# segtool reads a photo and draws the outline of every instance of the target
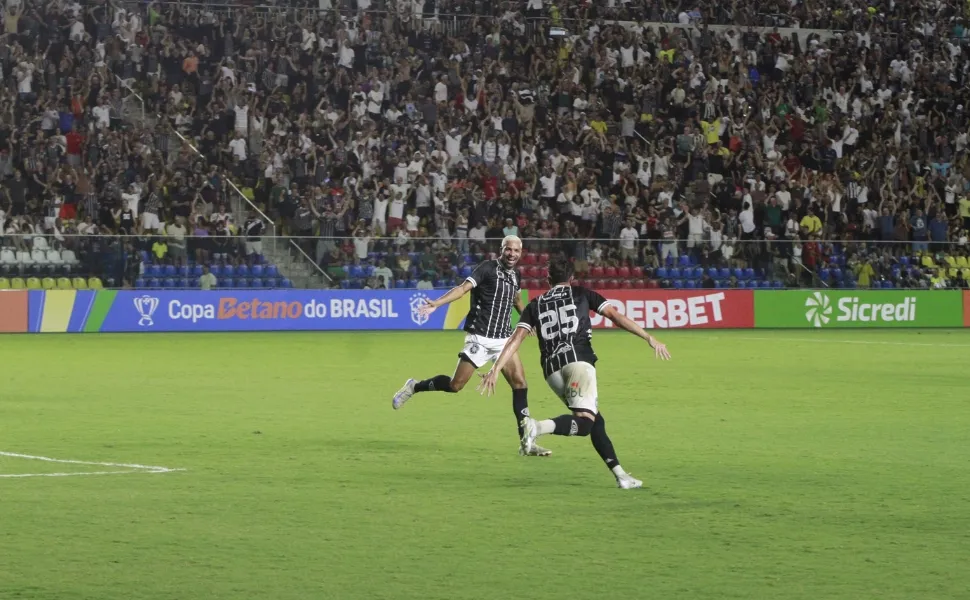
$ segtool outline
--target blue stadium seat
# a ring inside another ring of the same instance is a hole
[[[463,264],[470,265],[474,265],[475,263],[475,257],[470,254],[466,254],[461,259]]]
[[[744,269],[744,278],[750,280],[755,278],[755,273],[753,268],[749,267]]]
[[[678,265],[681,267],[685,267],[690,266],[691,262],[690,260],[690,256],[686,254],[679,256]]]
[[[187,288],[191,287],[191,280],[188,278],[180,278],[176,280],[176,288]]]
[[[900,257],[899,261],[902,266],[907,266],[907,268],[910,264],[910,257],[906,256],[901,256],[903,257]]]
[[[841,281],[843,278],[843,271],[839,268],[834,268],[831,272],[833,278],[837,281]]]
[[[775,280],[771,286],[775,289],[782,289],[784,286],[783,282],[779,280]]]
[[[739,280],[744,278],[744,272],[742,268],[734,268],[732,271],[732,275],[738,279],[740,279]]]
[[[277,269],[276,265],[271,264],[266,267],[265,271],[265,275],[269,277],[279,277],[278,269]]]
[[[254,265],[251,269],[251,273],[253,277],[262,277],[263,275],[264,270],[262,266],[260,265]]]
[[[417,261],[420,257],[420,253],[416,252],[410,252],[408,255],[411,260],[413,261]]]
[[[661,279],[665,279],[669,278],[669,274],[667,268],[663,267],[657,267],[655,274],[656,278]]]
[[[761,280],[759,284],[759,287],[763,289],[769,289],[771,286],[771,282],[770,282],[766,280]]]
[[[710,267],[707,272],[710,277],[716,280],[719,276],[719,272],[717,268],[713,267]]]
[[[235,273],[237,277],[250,277],[250,270],[248,265],[243,264],[235,268]]]
[[[285,288],[292,288],[293,286],[292,282],[288,279],[287,278],[283,278],[280,282],[280,287]]]
[[[460,273],[459,273],[462,278],[466,278],[471,276],[473,269],[470,265],[466,265],[461,268]]]
[[[224,277],[219,279],[218,283],[219,287],[226,288],[236,288],[236,282],[230,277]]]
[[[162,280],[162,287],[165,288],[170,289],[175,287],[175,280],[172,278],[166,278]]]
[[[407,287],[407,282],[402,279],[398,279],[398,280],[394,282],[394,287],[400,290],[402,290]]]
[[[209,265],[209,269],[212,274],[218,278],[223,274],[222,266],[214,263]]]
[[[676,258],[672,255],[668,255],[665,262],[665,266],[670,267],[674,266]]]
[[[434,281],[433,286],[436,288],[443,288],[447,286],[447,284],[445,280],[439,280],[441,279]]]
[[[676,289],[682,289],[684,285],[683,281],[678,279],[673,281],[673,287]]]
[[[695,267],[693,271],[693,278],[696,279],[702,279],[704,275],[704,269],[701,267]]]
[[[139,252],[140,261],[147,265],[151,263],[151,255],[149,251],[143,250]]]
[[[857,287],[857,283],[855,280],[851,279],[845,279],[846,287],[850,289],[854,289]]]
[[[679,268],[674,267],[669,269],[669,277],[673,279],[679,279],[681,276],[681,272]]]
[[[350,281],[347,279],[342,279],[339,283],[340,288],[345,290],[350,289]]]
[[[715,287],[719,289],[720,289],[726,286],[722,280],[716,280],[715,283]]]
[[[199,278],[191,278],[187,281],[189,281],[189,286],[187,287],[194,288],[200,288],[200,285]]]
[[[685,285],[686,289],[695,289],[697,285],[696,281],[694,280],[686,280]]]
[[[178,268],[177,273],[179,277],[184,278],[189,277],[190,273],[190,269],[187,265],[183,265]]]
[[[154,288],[156,289],[161,287],[161,285],[158,279],[157,278],[153,278],[148,281],[148,287],[150,288]]]
[[[144,271],[144,275],[149,278],[158,277],[162,274],[162,270],[159,265],[151,264],[146,264]]]
[[[137,278],[135,282],[135,287],[138,289],[143,289],[146,287],[146,283],[145,279],[141,278]]]
[[[730,269],[726,267],[722,267],[719,272],[719,278],[722,279],[728,279],[730,276]]]
[[[364,271],[362,267],[358,265],[351,265],[350,267],[349,274],[351,278],[360,278],[364,276]]]
[[[894,288],[894,285],[892,281],[883,281],[882,286],[883,289],[890,289]]]
[[[418,281],[415,279],[411,279],[407,281],[407,283],[406,287],[409,289],[415,289],[417,286]]]
[[[173,277],[177,275],[176,267],[173,265],[164,265],[164,277]]]
[[[376,269],[373,265],[365,265],[363,268],[365,276],[369,277],[373,276]]]
[[[819,270],[818,275],[819,273],[819,278],[823,281],[827,281],[830,279],[831,273],[829,269],[827,268],[823,268]]]
[[[200,277],[203,273],[203,266],[198,264],[191,269],[191,276],[194,277]]]

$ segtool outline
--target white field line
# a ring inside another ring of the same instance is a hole
[[[742,339],[764,341],[802,342],[811,343],[845,344],[868,345],[910,346],[929,347],[941,347],[964,348],[970,347],[970,344],[928,343],[908,342],[886,341],[860,340],[823,339],[801,338],[789,338],[758,336],[743,336]]]
[[[125,470],[60,473],[0,474],[0,478],[49,477],[60,477],[73,476],[141,473],[156,474],[181,471],[185,469],[127,463],[122,463],[87,461],[64,459],[10,452],[0,451],[0,456],[62,464],[69,464],[105,467],[112,467]]]

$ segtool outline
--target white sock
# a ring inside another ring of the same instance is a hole
[[[617,465],[611,468],[612,471],[616,477],[620,477],[624,475],[626,475],[626,473],[620,465]]]
[[[538,435],[544,435],[553,433],[555,429],[555,424],[553,420],[547,419],[548,420],[537,421],[537,431]]]

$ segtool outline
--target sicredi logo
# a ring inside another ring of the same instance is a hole
[[[814,327],[822,327],[830,323],[833,312],[837,311],[835,315],[835,322],[910,322],[916,320],[917,312],[917,297],[906,297],[901,303],[878,303],[862,302],[858,296],[847,296],[840,298],[834,308],[828,295],[821,292],[815,292],[805,300],[806,318]]]
[[[805,303],[806,309],[806,319],[816,327],[820,327],[829,322],[832,311],[830,300],[828,296],[820,292],[816,292],[807,298]]]
[[[207,320],[255,320],[310,319],[362,319],[395,318],[399,316],[394,310],[393,301],[387,298],[364,300],[333,298],[328,301],[266,301],[255,298],[251,300],[243,300],[231,297],[223,297],[216,303],[186,303],[177,299],[169,300],[167,308],[167,316],[172,320],[182,320],[194,323]],[[144,318],[145,314],[139,309],[139,313]],[[152,313],[148,313],[149,320]]]
[[[672,298],[664,300],[646,300],[632,299],[624,301],[609,300],[620,312],[641,326],[647,328],[669,328],[694,327],[715,324],[724,321],[722,306],[725,296],[723,292],[684,298]],[[599,326],[612,327],[612,322],[595,313],[591,318],[591,324],[595,327]]]

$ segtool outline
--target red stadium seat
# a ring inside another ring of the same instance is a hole
[[[617,276],[624,279],[631,277],[631,271],[629,267],[625,266],[622,266],[617,269]]]
[[[523,276],[531,279],[539,277],[537,269],[533,266],[528,266],[524,268],[523,267],[522,272]]]
[[[620,289],[623,289],[628,290],[633,288],[633,286],[629,279],[625,280],[620,281]]]
[[[639,278],[643,277],[643,272],[642,267],[634,266],[629,269],[631,278]]]
[[[576,279],[574,284],[584,287],[591,287],[589,286],[589,282],[587,279],[584,278],[580,279]]]
[[[609,290],[614,290],[619,288],[619,282],[614,279],[610,279],[605,281],[605,288]]]
[[[537,269],[538,277],[544,279],[548,278],[549,274],[549,270],[547,266],[538,266]]]
[[[550,259],[549,254],[545,253],[541,253],[538,258],[538,263],[541,264],[548,264]]]
[[[590,269],[590,277],[599,279],[604,277],[604,271],[603,267],[599,266],[595,266]]]
[[[647,288],[650,289],[655,289],[659,287],[659,282],[655,279],[650,279],[647,284]]]
[[[616,268],[612,266],[608,266],[604,268],[604,273],[606,277],[613,278],[617,277],[618,273]]]
[[[601,289],[605,289],[603,280],[599,279],[591,279],[586,281],[586,287],[594,290]]]
[[[536,263],[536,256],[530,253],[523,255],[520,262],[523,266],[527,266],[532,265]]]

